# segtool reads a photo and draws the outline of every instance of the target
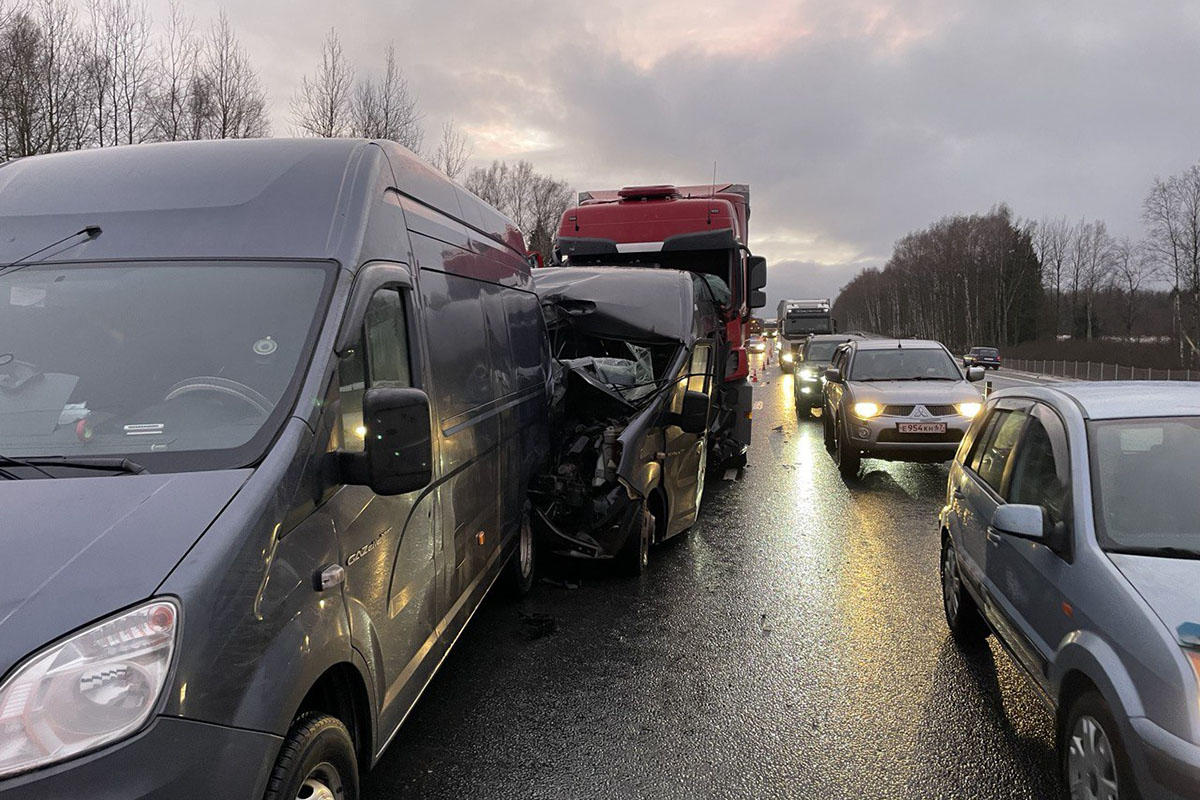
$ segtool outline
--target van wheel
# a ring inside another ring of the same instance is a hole
[[[359,800],[359,781],[358,766],[353,742],[348,731],[341,721],[331,716],[314,712],[306,712],[294,721],[284,741],[269,780],[264,800]]]
[[[657,518],[647,508],[643,507],[641,523],[638,530],[631,534],[616,558],[619,571],[623,574],[633,577],[642,575],[648,567],[649,553]]]
[[[942,550],[941,569],[943,607],[947,625],[957,644],[963,648],[978,647],[987,637],[988,629],[973,599],[963,584],[956,551],[948,536],[943,542]]]
[[[1071,705],[1061,732],[1060,750],[1062,781],[1069,800],[1138,800],[1139,796],[1133,781],[1129,758],[1120,737],[1118,728],[1112,714],[1100,694],[1094,690],[1088,690],[1079,695]]]
[[[529,508],[527,506],[523,514],[516,548],[505,567],[505,580],[509,594],[515,599],[521,598],[529,593],[535,583],[537,563],[537,543],[532,527]]]
[[[840,423],[835,426],[835,460],[839,471],[843,477],[851,478],[858,476],[861,466],[861,458],[859,454],[848,446],[848,437],[844,423]]]

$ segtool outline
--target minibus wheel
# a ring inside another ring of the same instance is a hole
[[[359,800],[359,780],[358,765],[352,738],[343,723],[335,717],[315,712],[305,712],[294,721],[284,741],[269,780],[265,800]]]
[[[532,527],[529,506],[524,510],[516,548],[505,567],[505,580],[508,585],[509,592],[513,597],[518,599],[528,594],[535,582],[537,563],[537,553],[536,538]]]

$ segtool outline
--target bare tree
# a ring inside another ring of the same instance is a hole
[[[1143,205],[1143,219],[1147,227],[1147,239],[1156,260],[1173,284],[1175,325],[1180,342],[1181,355],[1190,354],[1191,363],[1200,363],[1200,163],[1166,180],[1156,179]],[[1185,323],[1183,303],[1185,296],[1189,307],[1189,318]]]
[[[465,182],[466,188],[511,218],[522,232],[530,249],[548,255],[552,248],[561,216],[573,201],[573,193],[567,184],[548,175],[538,173],[528,161],[520,161],[513,165],[494,160],[488,168],[478,167],[470,171]]]
[[[133,0],[107,0],[101,9],[103,48],[108,67],[107,76],[109,84],[107,88],[109,133],[109,144],[131,144],[143,141],[151,134],[151,98],[154,77],[151,44],[151,20],[144,6],[134,4]]]
[[[431,158],[431,163],[449,177],[455,179],[461,174],[472,154],[473,150],[465,134],[457,130],[452,119],[443,123],[441,130],[441,137],[436,149]]]
[[[267,100],[257,74],[223,11],[210,29],[199,57],[200,68],[189,90],[189,113],[192,138],[201,139],[257,138],[269,135],[269,124],[267,118]]]
[[[292,120],[298,131],[306,135],[329,138],[345,136],[351,131],[351,113],[353,97],[354,73],[346,58],[336,31],[331,28],[324,41],[322,48],[322,62],[316,74],[311,78],[307,75],[302,77],[301,86],[292,101]]]
[[[367,78],[360,82],[355,92],[351,110],[353,135],[364,138],[392,140],[401,144],[414,152],[419,152],[424,136],[416,99],[396,62],[394,46],[389,44],[385,53],[385,65],[383,75],[377,80]]]
[[[1142,243],[1135,243],[1127,237],[1122,237],[1114,242],[1112,250],[1113,260],[1112,284],[1123,295],[1125,315],[1125,335],[1132,339],[1140,301],[1139,293],[1146,282],[1157,276],[1157,267],[1151,255]]]
[[[183,6],[172,0],[163,41],[159,45],[158,57],[160,66],[157,86],[152,105],[152,114],[154,122],[154,139],[173,141],[190,138],[189,116],[191,105],[191,92],[195,88],[199,53],[199,43],[194,34],[194,21],[184,13]]]
[[[1054,312],[1053,332],[1056,336],[1061,332],[1063,281],[1065,277],[1066,259],[1070,238],[1070,227],[1064,217],[1053,218],[1045,217],[1037,226],[1034,241],[1045,277],[1050,283],[1054,292]]]

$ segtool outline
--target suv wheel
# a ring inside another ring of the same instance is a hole
[[[357,759],[350,734],[341,721],[329,715],[307,712],[296,719],[285,738],[268,783],[264,800],[359,800],[359,779]]]
[[[822,413],[823,436],[825,449],[831,453],[834,451],[834,435],[832,419],[832,414],[828,405],[824,405]]]
[[[1129,758],[1119,736],[1118,729],[1112,714],[1100,694],[1093,689],[1079,695],[1071,705],[1062,729],[1060,748],[1062,778],[1069,800],[1137,800],[1138,794],[1133,784]]]
[[[947,625],[956,642],[963,647],[977,646],[985,640],[988,634],[988,629],[973,599],[963,584],[956,549],[947,536],[943,541],[941,565],[942,590],[943,606]]]
[[[834,425],[835,451],[835,459],[839,472],[845,477],[857,477],[861,467],[861,457],[858,452],[850,447],[848,441],[848,435],[844,423],[840,421]]]

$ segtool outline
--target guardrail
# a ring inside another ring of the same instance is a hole
[[[1039,374],[1082,380],[1172,380],[1185,381],[1200,380],[1200,370],[1182,369],[1156,369],[1086,361],[1004,359],[1003,367]]]

